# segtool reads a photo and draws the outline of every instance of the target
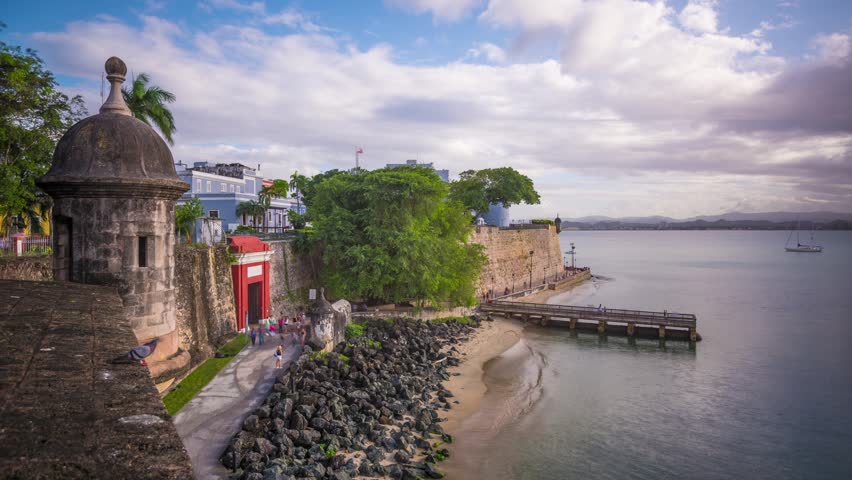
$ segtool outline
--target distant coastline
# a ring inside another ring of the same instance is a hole
[[[568,221],[562,221],[562,230],[681,230],[790,230],[796,227],[797,222],[793,221],[776,222],[756,220],[736,220],[732,221],[722,220],[711,221],[701,220],[694,221],[647,223],[615,221],[582,222]],[[802,221],[799,228],[803,230],[852,230],[852,222],[840,219],[827,222]]]
[[[852,213],[820,211],[821,212],[771,212],[753,213],[731,212],[718,215],[709,215],[678,219],[663,216],[627,217],[614,218],[603,216],[590,216],[564,219],[561,226],[563,230],[790,230],[797,227],[803,230],[852,230]]]

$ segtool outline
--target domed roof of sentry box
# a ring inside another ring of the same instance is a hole
[[[176,175],[172,154],[163,139],[147,124],[133,117],[130,110],[124,101],[121,89],[127,70],[125,63],[117,57],[111,57],[106,62],[105,67],[111,90],[107,101],[101,106],[99,114],[84,119],[72,126],[61,139],[55,149],[52,166],[49,172],[38,180],[38,185],[53,197],[72,196],[78,197],[99,196],[119,196],[177,198],[190,187]]]

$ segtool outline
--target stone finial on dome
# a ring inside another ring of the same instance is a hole
[[[105,63],[106,77],[110,83],[110,92],[107,99],[100,109],[100,113],[115,113],[130,116],[133,114],[125,103],[121,89],[121,85],[125,80],[125,76],[127,72],[126,64],[120,58],[113,56],[108,59]]]

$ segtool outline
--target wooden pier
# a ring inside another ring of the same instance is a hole
[[[636,336],[640,329],[645,333],[652,332],[655,337],[666,340],[667,336],[674,338],[687,338],[692,342],[700,340],[697,330],[697,317],[693,314],[631,310],[562,305],[556,305],[507,301],[494,301],[480,305],[480,312],[487,314],[494,314],[514,318],[520,318],[525,321],[537,321],[540,325],[567,326],[572,330],[580,328],[587,329],[595,329],[602,334],[612,330],[622,331],[629,336]]]

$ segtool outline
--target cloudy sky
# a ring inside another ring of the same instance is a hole
[[[101,74],[106,57],[120,55],[133,73],[147,72],[157,84],[177,94],[175,158],[187,162],[202,160],[256,164],[271,178],[353,166],[356,146],[363,146],[362,165],[370,169],[415,157],[452,171],[510,165],[533,178],[543,198],[540,206],[514,208],[512,217],[657,214],[678,217],[734,211],[819,210],[852,211],[852,3],[847,0],[668,0],[420,0],[280,2],[269,0],[136,1],[11,2],[0,15],[7,26],[0,36],[5,42],[36,48],[67,92],[83,95],[92,114],[101,104]]]

